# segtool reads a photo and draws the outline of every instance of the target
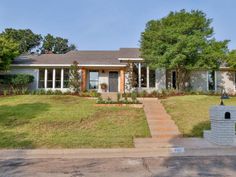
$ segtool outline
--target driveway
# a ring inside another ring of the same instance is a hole
[[[198,176],[206,177],[236,176],[236,157],[222,156],[224,157],[167,157],[145,158],[123,158],[91,159],[30,159],[26,160],[20,159],[0,160],[0,177],[168,177],[185,177],[189,176],[193,177]]]

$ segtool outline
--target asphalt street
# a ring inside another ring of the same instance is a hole
[[[0,160],[0,177],[168,177],[193,177],[197,176],[206,177],[236,176],[236,156],[222,156],[220,157],[167,157],[145,158],[111,158],[101,159],[103,158],[95,159],[59,159],[61,158],[53,159],[4,159]]]

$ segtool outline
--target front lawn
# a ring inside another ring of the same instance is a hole
[[[66,96],[31,95],[22,96],[0,97],[0,148],[89,148],[98,147],[102,148],[115,147],[133,147],[133,137],[145,137],[150,136],[150,134],[143,109],[124,107],[99,107],[95,106],[96,100],[89,99],[72,96]]]
[[[162,100],[162,102],[167,111],[172,117],[172,118],[175,122],[179,128],[179,129],[184,136],[191,137],[199,137],[203,136],[203,130],[206,129],[210,129],[209,110],[209,108],[213,105],[218,105],[220,102],[220,96],[207,96],[200,95],[196,96],[180,96],[172,97],[165,99]],[[224,101],[226,105],[235,105],[236,107],[236,98],[234,97]]]

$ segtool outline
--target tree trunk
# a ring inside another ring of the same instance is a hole
[[[177,88],[177,90],[180,91],[185,91],[187,87],[187,83],[189,82],[189,73],[191,72],[187,71],[189,70],[183,69],[178,68],[177,70],[176,68],[177,80],[176,78],[177,84],[176,82]]]

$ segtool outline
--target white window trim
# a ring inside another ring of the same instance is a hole
[[[64,87],[64,68],[61,68],[61,89],[65,88]]]

